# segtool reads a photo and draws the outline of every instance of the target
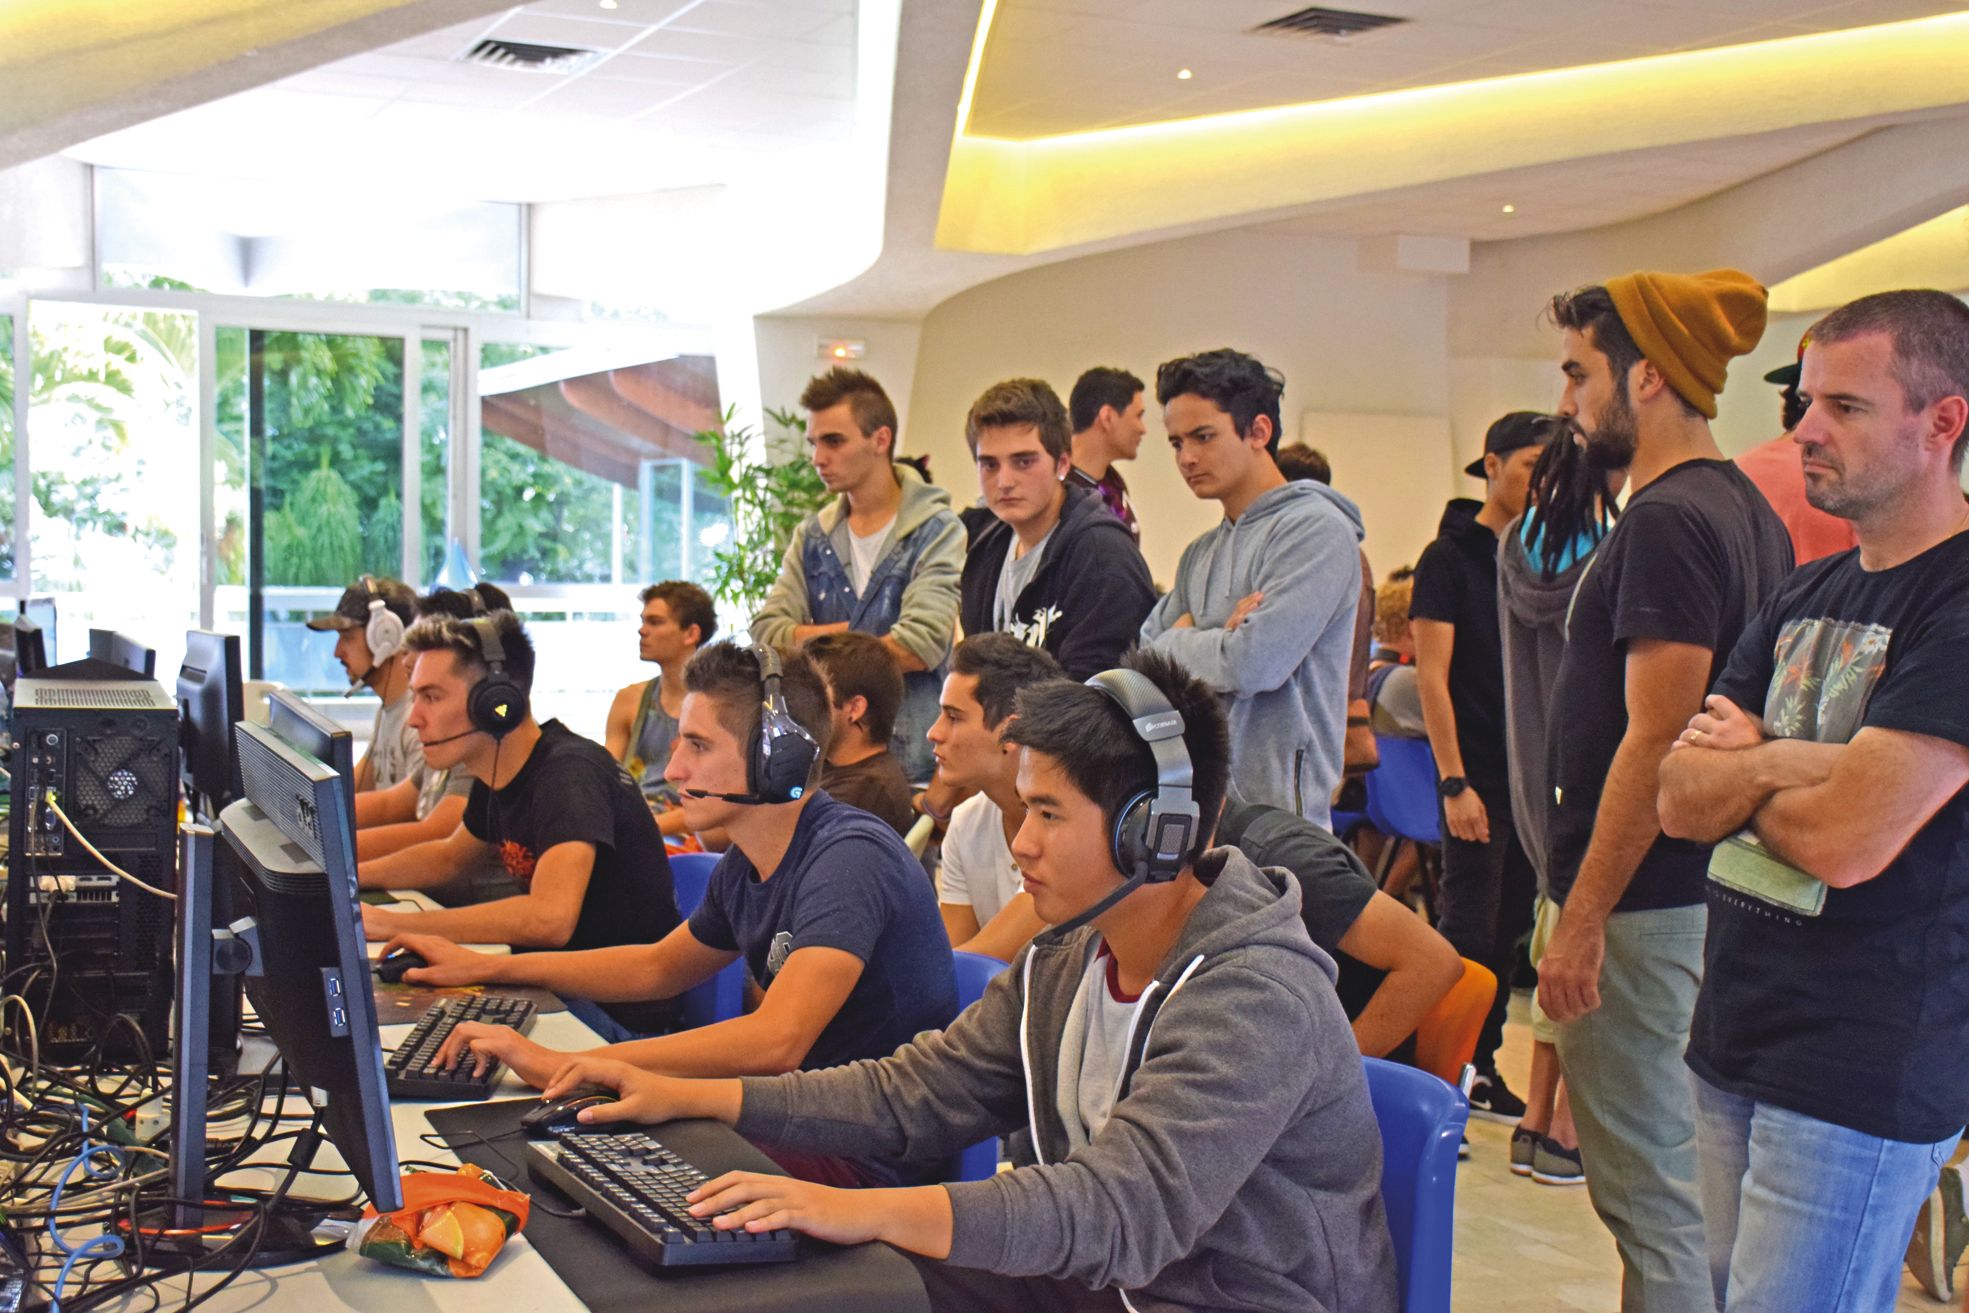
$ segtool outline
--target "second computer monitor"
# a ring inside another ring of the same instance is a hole
[[[288,689],[273,689],[269,695],[269,727],[278,736],[332,768],[353,788],[354,772],[353,734],[313,707],[302,697]]]
[[[215,818],[224,807],[241,795],[241,778],[234,746],[233,726],[244,717],[240,638],[235,635],[190,629],[186,636],[186,654],[177,682],[182,753],[182,778],[191,810],[206,818]]]
[[[225,862],[233,887],[232,932],[249,937],[253,966],[246,974],[246,991],[298,1087],[307,1092],[324,1130],[380,1213],[402,1207],[398,1165],[356,880],[348,789],[323,762],[258,725],[240,723],[235,730],[245,796],[222,812],[218,834],[236,861]]]
[[[89,632],[89,656],[94,659],[111,663],[132,671],[146,678],[154,678],[156,671],[156,652],[138,640],[120,632],[92,627]]]

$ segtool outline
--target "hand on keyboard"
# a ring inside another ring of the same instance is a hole
[[[429,987],[448,988],[487,983],[493,980],[499,958],[464,948],[441,936],[413,933],[397,933],[385,944],[381,956],[402,949],[420,956],[427,965],[413,970],[404,976],[405,983]]]
[[[483,1072],[496,1061],[504,1063],[520,1079],[536,1087],[544,1087],[550,1078],[566,1064],[568,1055],[536,1044],[509,1027],[465,1021],[454,1028],[431,1063],[433,1069],[446,1070],[463,1062],[477,1072]]]
[[[729,1171],[687,1194],[692,1216],[708,1218],[720,1231],[742,1227],[752,1232],[788,1228],[835,1244],[857,1244],[886,1237],[883,1196],[898,1192],[874,1190],[851,1190],[822,1186],[786,1176]]]

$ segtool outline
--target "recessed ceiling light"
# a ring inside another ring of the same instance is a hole
[[[1513,214],[1517,211],[1515,205],[1507,203],[1502,206],[1502,213],[1508,215]]]
[[[1193,76],[1192,70],[1188,68],[1182,68],[1177,71],[1176,76],[1178,80],[1190,80]]]
[[[605,10],[616,10],[619,6],[619,0],[599,0],[599,7]]]

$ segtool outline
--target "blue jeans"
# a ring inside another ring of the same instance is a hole
[[[1716,1305],[1732,1313],[1890,1313],[1896,1303],[1904,1254],[1919,1210],[1961,1135],[1928,1145],[1880,1138],[1726,1092],[1692,1075],[1696,1087],[1701,1181]]]
[[[585,1024],[607,1044],[623,1043],[647,1037],[629,1029],[609,1015],[599,1004],[591,1000],[578,998],[563,999],[569,1014]]]

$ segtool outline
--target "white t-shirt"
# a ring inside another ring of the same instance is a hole
[[[941,903],[971,906],[981,929],[1021,890],[1022,881],[1003,831],[1001,809],[981,792],[955,807],[942,844],[937,893]]]
[[[407,724],[412,705],[412,695],[406,690],[397,700],[379,706],[370,747],[374,790],[387,789],[407,778],[416,778],[421,786],[425,765],[420,741],[416,731]]]
[[[1108,952],[1097,949],[1087,965],[1064,1027],[1057,1077],[1059,1109],[1072,1149],[1082,1148],[1100,1132],[1111,1115],[1127,1049],[1130,1031],[1140,1000],[1117,998],[1112,972],[1113,960]]]
[[[1019,596],[1035,577],[1047,545],[1058,527],[1057,523],[1032,549],[1019,556],[1016,536],[1009,546],[1001,568],[994,599],[993,628],[1001,633],[1011,629]]]
[[[856,534],[850,529],[850,559],[848,563],[851,581],[857,596],[864,592],[873,570],[881,558],[883,549],[895,524],[893,518],[866,536]]]

